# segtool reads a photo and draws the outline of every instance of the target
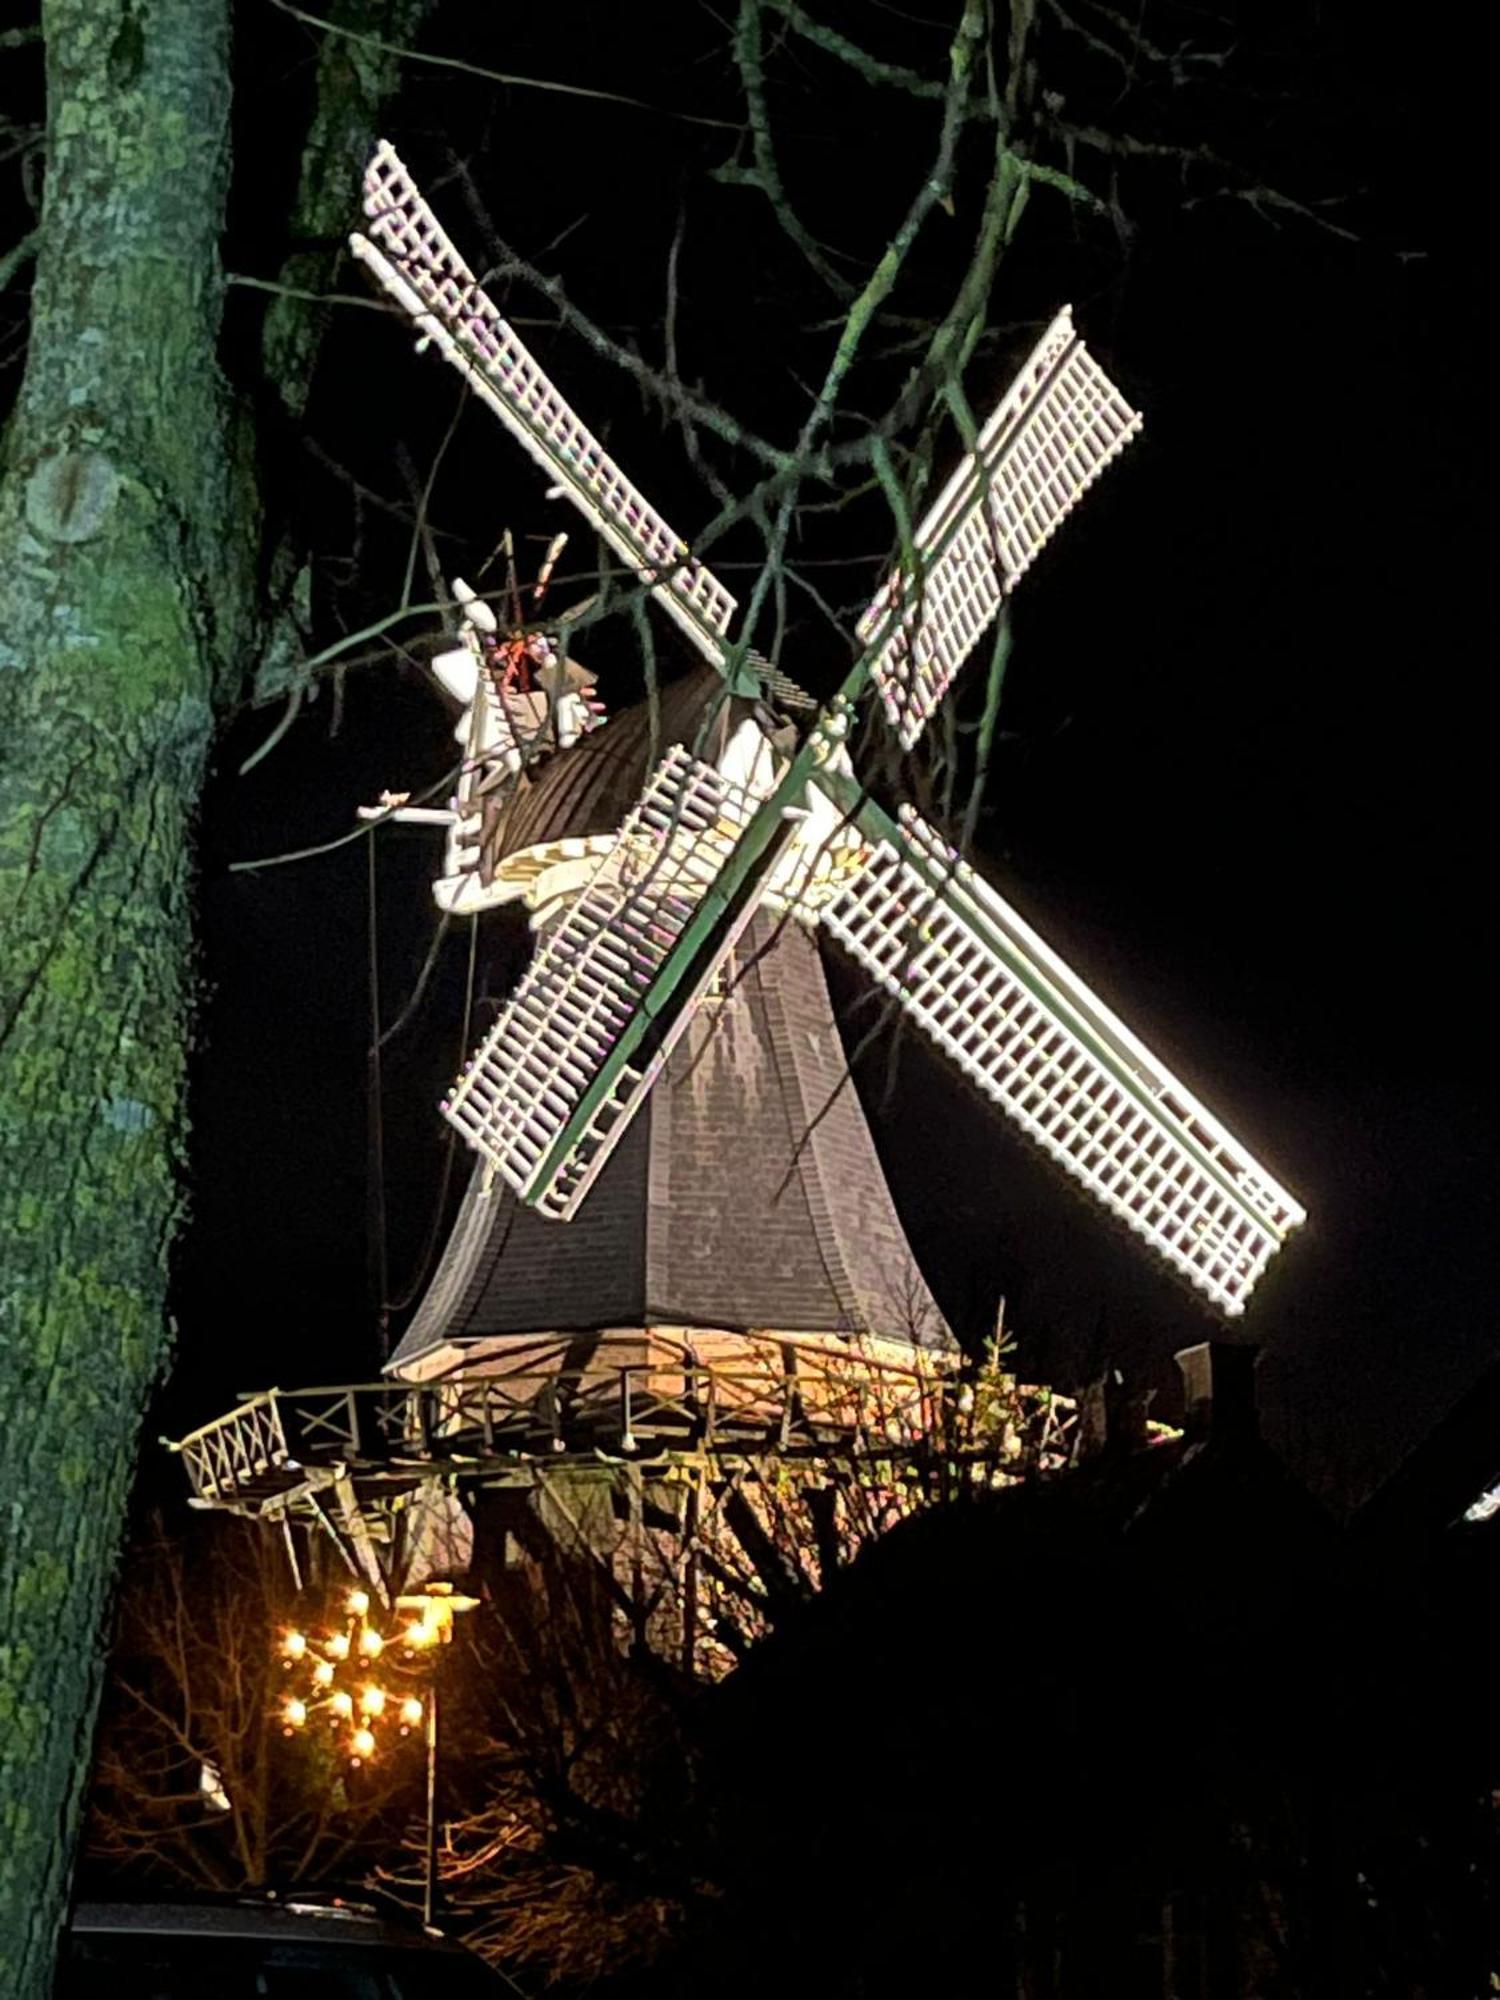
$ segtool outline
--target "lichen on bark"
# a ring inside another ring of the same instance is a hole
[[[183,1083],[192,1016],[191,832],[219,695],[242,669],[252,618],[254,507],[216,354],[221,307],[217,245],[228,169],[228,0],[49,0],[44,10],[48,97],[47,173],[27,363],[0,488],[0,1461],[0,1988],[22,2000],[50,1992],[51,1956],[90,1741],[112,1567],[144,1409],[167,1356],[167,1249],[180,1205]]]
[[[194,822],[217,716],[249,686],[268,631],[268,591],[249,422],[220,375],[221,235],[229,170],[230,0],[42,0],[47,96],[46,173],[25,375],[0,462],[0,1992],[25,2000],[46,1996],[90,1748],[112,1574],[145,1410],[168,1357],[168,1250],[182,1207],[183,1100],[196,986],[192,920]],[[348,194],[397,58],[361,53],[359,40],[325,52],[291,225],[311,256]],[[320,324],[306,301],[283,301],[267,337],[267,357],[306,380]],[[358,28],[414,28],[427,0],[340,0],[338,15]]]

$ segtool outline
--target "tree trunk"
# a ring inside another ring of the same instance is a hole
[[[218,247],[228,167],[229,0],[46,0],[47,172],[27,365],[0,491],[0,1410],[0,1991],[28,2000],[48,1994],[99,1685],[103,1620],[143,1413],[167,1355],[166,1258],[181,1199],[178,1178],[194,980],[190,917],[192,827],[210,744],[215,697],[244,661],[252,631],[255,502],[215,357],[221,305]]]

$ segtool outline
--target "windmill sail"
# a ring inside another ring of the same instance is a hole
[[[1002,603],[1083,493],[1139,430],[1142,420],[1099,367],[1073,329],[1070,308],[1061,310],[982,430],[975,446],[924,518],[914,537],[915,570],[896,572],[884,585],[857,626],[860,639],[875,646],[870,667],[887,713],[906,748],[912,747]]]
[[[1228,1314],[1237,1314],[1302,1210],[1013,911],[909,810],[895,825],[860,790],[841,748],[852,712],[872,681],[904,745],[913,746],[1003,602],[1081,497],[1141,427],[1141,418],[1089,354],[1063,308],[915,532],[911,561],[884,584],[857,627],[864,649],[833,700],[804,731],[784,767],[765,745],[729,776],[674,750],[571,909],[545,937],[533,965],[444,1108],[445,1115],[523,1198],[554,1217],[574,1213],[758,902],[767,895],[807,923],[821,922],[978,1086],[1141,1239]],[[443,232],[395,152],[382,142],[366,171],[364,201],[371,236],[350,239],[358,257],[660,600],[717,671],[733,679],[740,671],[724,640],[736,603],[604,452],[517,338]],[[780,703],[811,706],[774,666],[750,657],[753,683]]]
[[[724,663],[723,639],[737,602],[633,485],[571,408],[493,304],[440,225],[395,151],[382,140],[372,156],[364,175],[364,205],[371,236],[351,235],[352,251],[549,475],[562,486],[612,549],[650,586],[690,640],[717,667]]]
[[[742,900],[720,914],[688,981],[672,978],[667,969],[755,814],[758,801],[677,746],[664,759],[616,840],[556,928],[546,935],[530,968],[443,1108],[445,1117],[518,1193],[548,1215],[567,1220],[585,1196],[760,900],[770,876],[764,872]],[[658,1040],[648,1059],[631,1061],[653,1028]]]
[[[867,804],[860,822],[876,835],[865,871],[818,914],[829,931],[973,1082],[1095,1197],[1228,1315],[1240,1314],[1267,1263],[1305,1212],[1004,901],[908,808],[897,827]]]

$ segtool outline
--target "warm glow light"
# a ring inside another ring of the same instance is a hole
[[[423,1714],[422,1700],[414,1696],[409,1696],[403,1701],[400,1712],[402,1723],[408,1726],[415,1726],[421,1722]]]
[[[331,1661],[319,1661],[315,1666],[313,1672],[313,1679],[315,1684],[321,1687],[330,1686],[334,1678],[335,1668]]]
[[[404,1635],[406,1644],[414,1649],[433,1643],[437,1636],[436,1632],[423,1621],[417,1620],[407,1625]]]
[[[357,1617],[363,1617],[369,1610],[370,1600],[367,1592],[357,1587],[349,1593],[346,1602],[348,1612]]]
[[[337,1690],[331,1698],[331,1706],[335,1714],[342,1718],[349,1718],[353,1712],[353,1701],[351,1696],[346,1690]]]
[[[305,1635],[297,1630],[291,1630],[286,1633],[283,1643],[283,1652],[286,1657],[293,1660],[300,1659],[306,1653],[307,1643]]]
[[[379,1633],[372,1628],[366,1628],[360,1635],[359,1650],[362,1655],[372,1659],[378,1656],[382,1650],[384,1642]]]
[[[376,1747],[376,1740],[372,1732],[365,1727],[354,1732],[352,1739],[352,1747],[356,1757],[362,1759],[372,1755]]]
[[[342,1660],[347,1658],[350,1647],[348,1635],[344,1633],[339,1633],[331,1635],[327,1642],[327,1651],[334,1660]]]
[[[386,1703],[386,1692],[377,1686],[371,1685],[365,1687],[361,1695],[360,1704],[361,1710],[366,1716],[377,1717],[383,1714]]]
[[[297,1698],[292,1698],[284,1705],[284,1719],[292,1728],[299,1728],[306,1722],[307,1712],[304,1702]]]

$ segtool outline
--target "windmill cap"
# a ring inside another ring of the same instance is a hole
[[[537,685],[549,695],[583,691],[597,686],[597,676],[580,661],[570,659],[562,663],[552,662],[539,668],[535,676]]]

